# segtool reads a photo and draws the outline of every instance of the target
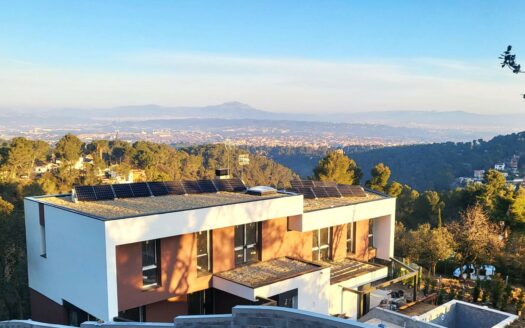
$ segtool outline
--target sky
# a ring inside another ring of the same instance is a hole
[[[277,112],[311,113],[410,110],[465,111],[488,114],[525,111],[525,74],[517,75],[499,66],[498,56],[510,43],[525,66],[525,1],[519,1],[332,1],[178,1],[138,0],[16,1],[0,0],[0,112],[15,109],[43,110],[53,108],[101,108],[130,105],[151,104],[170,106],[201,106],[237,101],[262,109]]]

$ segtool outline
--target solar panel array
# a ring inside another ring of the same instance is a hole
[[[291,180],[292,191],[301,194],[303,194],[304,198],[314,199],[318,198],[337,197],[365,197],[367,196],[364,190],[361,186],[357,185],[338,184],[332,181],[297,180]]]
[[[237,192],[242,192],[246,190],[244,183],[237,177],[232,179],[210,180],[206,179],[200,180],[189,180],[161,182],[144,182],[106,185],[84,186],[74,186],[74,194],[77,201],[83,201],[112,200],[118,198],[151,197],[153,196],[174,195],[196,194],[205,193],[215,193],[220,191]]]

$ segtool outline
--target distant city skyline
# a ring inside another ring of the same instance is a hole
[[[499,67],[498,55],[509,43],[514,46],[518,62],[525,61],[524,19],[525,3],[512,0],[504,4],[476,1],[402,2],[314,1],[217,2],[211,1],[35,1],[13,2],[0,0],[0,112],[15,109],[85,108],[151,104],[170,106],[201,106],[237,101],[268,111],[294,113],[351,112],[401,110],[465,111],[486,114],[521,112],[525,109],[525,76],[515,75]]]

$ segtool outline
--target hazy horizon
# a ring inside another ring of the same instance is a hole
[[[4,27],[0,32],[0,111],[19,110],[44,110],[62,108],[104,108],[148,104],[172,107],[200,107],[236,101],[270,112],[315,114],[390,111],[460,111],[483,114],[522,113],[524,108],[525,79],[499,66],[498,56],[510,43],[514,46],[518,62],[525,59],[525,40],[519,32],[525,30],[525,23],[517,13],[524,11],[525,3],[518,1],[507,3],[514,11],[502,9],[498,3],[458,2],[421,3],[416,1],[363,3],[340,1],[315,2],[305,1],[251,3],[228,1],[223,3],[182,1],[176,2],[153,1],[134,3],[123,1],[57,1],[50,3],[29,1],[16,3],[0,3],[0,19]]]

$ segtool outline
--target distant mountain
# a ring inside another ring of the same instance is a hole
[[[90,108],[70,108],[45,111],[23,112],[0,112],[0,124],[9,127],[24,126],[49,127],[54,128],[66,126],[84,127],[104,125],[113,122],[195,119],[204,120],[245,120],[311,122],[359,124],[367,125],[412,128],[420,129],[412,132],[421,134],[421,141],[436,140],[440,141],[455,140],[469,140],[473,138],[489,138],[499,134],[506,134],[512,132],[517,132],[525,129],[525,114],[508,114],[486,115],[457,111],[442,112],[434,111],[397,111],[338,113],[307,114],[295,113],[276,113],[254,108],[246,104],[238,102],[228,102],[223,104],[199,107],[179,106],[161,106],[153,104],[94,109]],[[376,137],[374,129],[368,129],[369,137]],[[440,139],[435,139],[435,135],[440,135]],[[267,125],[267,121],[260,124]],[[251,125],[257,126],[256,122]]]
[[[281,120],[347,123],[376,124],[409,127],[421,127],[448,130],[465,129],[471,131],[483,131],[501,133],[515,132],[525,129],[525,114],[508,114],[500,113],[496,115],[486,115],[457,111],[392,111],[370,112],[309,114],[297,113],[278,113],[257,109],[239,102],[228,102],[223,104],[200,107],[167,107],[155,105],[129,106],[104,109],[77,110],[76,114],[88,118],[100,120],[120,120],[169,119],[192,118],[248,119],[267,120]],[[70,114],[71,110],[66,111]]]

